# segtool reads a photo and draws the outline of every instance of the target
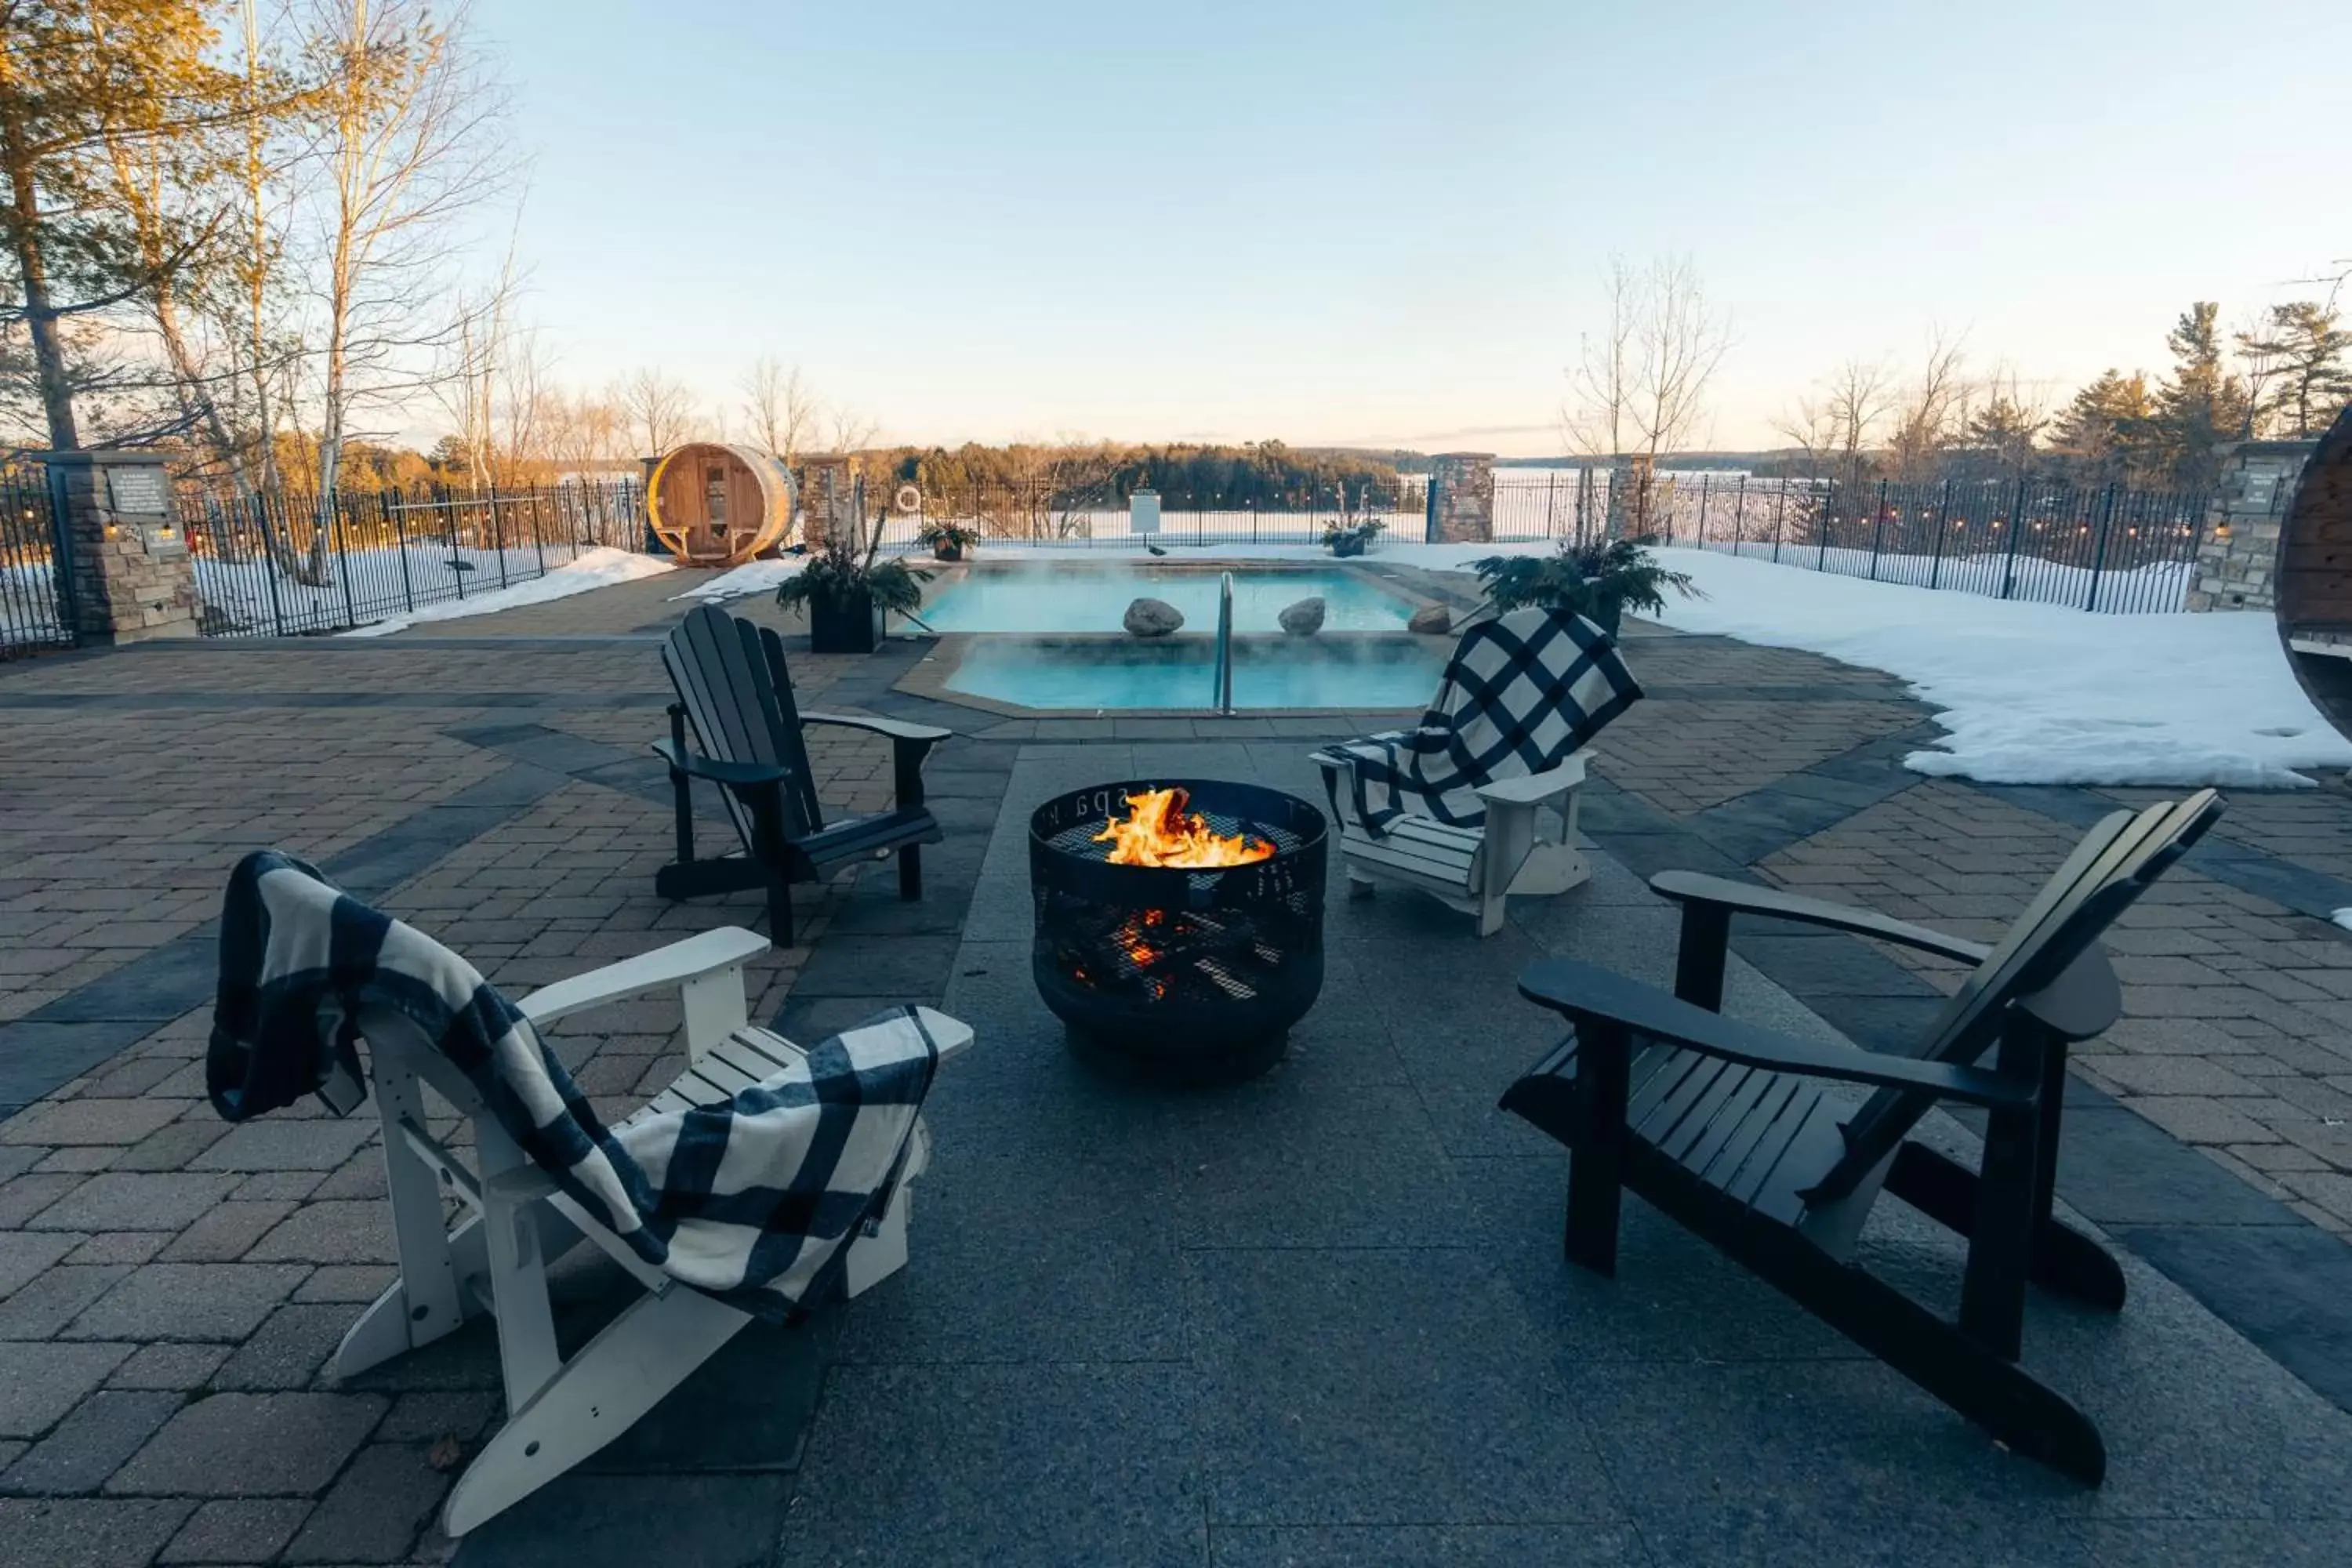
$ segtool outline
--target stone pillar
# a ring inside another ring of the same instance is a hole
[[[829,542],[837,542],[842,549],[855,550],[860,547],[862,526],[857,479],[846,456],[835,454],[802,455],[798,487],[803,522],[803,538],[812,550],[822,548]]]
[[[2275,571],[2281,532],[2302,469],[2316,445],[2314,441],[2243,441],[2221,447],[2221,469],[2199,545],[2195,578],[2184,606],[2190,611],[2273,611],[2275,604]]]
[[[1432,481],[1435,495],[1433,538],[1435,542],[1489,542],[1493,538],[1494,453],[1442,453],[1433,458]]]
[[[110,644],[198,635],[200,609],[189,549],[177,520],[163,455],[150,451],[77,451],[43,453],[68,557],[77,633],[84,643]]]

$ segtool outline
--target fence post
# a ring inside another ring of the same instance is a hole
[[[2021,470],[2019,479],[2013,491],[2008,521],[2008,538],[2004,559],[2002,588],[2000,597],[2005,600],[2012,597],[2014,583],[2014,566],[2021,529],[2022,513],[2025,502],[2026,479]]]
[[[1780,478],[1779,492],[1776,501],[1771,560],[1777,564],[1780,561],[1784,526],[1785,504],[1790,477],[1784,473]]]
[[[1705,547],[1705,530],[1711,484],[1711,476],[1703,472],[1700,503],[1697,514],[1695,548],[1703,551]]]
[[[1744,472],[1740,475],[1735,495],[1734,516],[1731,553],[1736,556],[1741,555],[1744,540],[1745,509],[1745,489],[1749,476]]]
[[[541,491],[535,479],[530,487],[530,513],[531,521],[531,531],[541,576],[545,575],[548,569],[545,556]]]
[[[1824,496],[1821,519],[1821,537],[1816,566],[1817,571],[1826,572],[1826,557],[1833,519],[1836,492],[1836,481],[1833,475],[1830,479]]]
[[[1945,532],[1952,480],[1948,477],[1943,483],[1939,497],[1929,587],[1932,591],[1938,586],[1940,574],[1940,563],[1945,539]]]
[[[404,523],[404,508],[397,491],[387,489],[383,494],[383,508],[393,517],[400,559],[405,607],[412,614],[415,608]]]
[[[462,602],[465,597],[466,572],[459,570],[457,564],[461,560],[457,541],[455,502],[451,492],[445,487],[436,485],[435,501],[442,515],[446,537],[450,553],[449,570],[455,581],[457,599]]]
[[[1887,479],[1882,477],[1878,491],[1874,524],[1871,568],[1869,577],[1871,581],[1877,581],[1883,544],[1883,534],[1886,512]]]
[[[1545,535],[1548,539],[1556,535],[1555,501],[1557,477],[1556,472],[1547,470],[1547,498]]]
[[[492,546],[498,559],[500,586],[504,588],[508,584],[502,528],[494,478],[488,497],[488,518],[490,525]]]
[[[1438,539],[1439,500],[1438,495],[1439,481],[1437,470],[1433,464],[1424,487],[1424,542],[1436,542]]]
[[[278,548],[272,536],[268,496],[257,489],[251,500],[262,543],[263,554],[267,568],[265,580],[268,587],[275,634],[281,637],[287,635],[283,607],[278,583],[282,564]],[[290,538],[287,549],[290,555]]]
[[[346,626],[357,626],[356,613],[352,593],[350,563],[344,537],[344,510],[340,491],[334,491],[329,498],[330,515],[332,521],[337,558],[337,574],[346,608]]]
[[[2095,542],[2090,585],[2084,607],[2087,614],[2096,610],[2100,580],[2107,550],[2110,531],[2115,510],[2117,488],[2112,481],[2105,490],[2099,531]]]

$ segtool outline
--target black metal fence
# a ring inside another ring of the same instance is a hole
[[[1386,480],[1302,485],[1287,495],[1235,505],[1173,504],[1158,498],[1156,529],[1139,530],[1139,510],[1148,518],[1153,510],[1096,486],[1063,487],[1048,482],[961,491],[928,492],[916,486],[900,486],[886,499],[866,493],[867,515],[883,515],[882,547],[887,552],[919,549],[925,530],[943,524],[969,529],[985,542],[1074,547],[1131,547],[1148,543],[1185,548],[1249,545],[1319,545],[1328,531],[1352,529],[1376,521],[1391,537],[1418,542],[1423,536],[1428,482],[1423,476],[1402,476]]]
[[[70,576],[58,556],[46,469],[37,465],[0,466],[0,659],[46,647],[72,646],[74,639]]]
[[[2194,579],[2208,498],[2200,491],[2141,490],[2021,479],[1903,484],[1875,479],[1845,486],[1830,479],[1759,479],[1739,475],[1659,475],[1612,502],[1609,470],[1580,469],[1498,475],[1495,508],[1496,538],[1598,540],[1617,531],[1837,574],[2121,614],[2182,610]],[[1639,483],[1619,472],[1620,486]]]
[[[340,630],[534,580],[594,546],[635,551],[644,544],[642,491],[633,479],[524,486],[503,491],[346,491],[329,500],[290,491],[233,496],[184,483],[176,498],[204,611],[200,629],[208,636],[282,636]]]

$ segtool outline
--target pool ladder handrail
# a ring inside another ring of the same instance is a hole
[[[1234,580],[1230,571],[1221,574],[1219,619],[1215,667],[1215,692],[1216,710],[1219,716],[1234,717],[1232,647]]]

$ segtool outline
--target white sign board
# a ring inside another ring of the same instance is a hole
[[[168,513],[168,500],[164,469],[159,465],[137,465],[106,468],[110,509],[118,512],[161,516]]]
[[[1155,490],[1138,490],[1129,499],[1129,529],[1131,534],[1142,536],[1156,535],[1160,530],[1160,499]]]

